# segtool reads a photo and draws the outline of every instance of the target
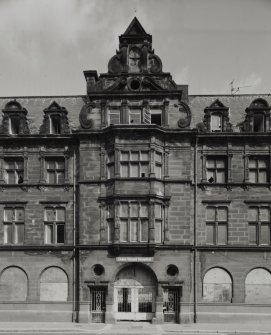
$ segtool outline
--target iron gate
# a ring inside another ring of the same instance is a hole
[[[163,297],[163,304],[164,322],[169,323],[178,323],[179,311],[179,306],[180,296],[179,289],[173,288],[164,288]]]
[[[106,290],[104,289],[93,289],[91,292],[91,310],[92,322],[100,323],[104,323],[105,321],[106,301]]]

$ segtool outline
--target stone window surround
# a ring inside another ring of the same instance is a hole
[[[128,146],[115,145],[115,146],[107,150],[108,151],[103,150],[101,154],[101,178],[103,179],[108,178],[108,167],[114,165],[114,174],[115,178],[130,179],[153,178],[162,179],[166,176],[167,172],[168,160],[168,154],[164,152],[164,148],[158,145],[151,143],[150,145],[138,146],[133,147],[132,145]],[[122,177],[120,169],[121,167],[121,152],[145,152],[149,152],[148,164],[149,172],[148,176],[142,177],[141,176],[137,177]],[[157,177],[155,174],[156,165],[157,166],[161,167],[161,178]],[[156,152],[161,154],[161,163],[156,160]],[[112,155],[113,157],[114,160],[112,160]],[[111,157],[111,159],[108,158]]]
[[[46,180],[46,159],[64,159],[64,170],[65,168],[64,177],[64,183],[62,184],[49,184],[52,185],[62,185],[69,184],[69,156],[67,152],[48,152],[40,151],[40,158],[39,156],[40,162],[40,179],[39,183],[41,184],[45,184],[49,185]]]
[[[110,106],[110,102],[105,100],[101,101],[100,107],[101,109],[101,124],[102,128],[110,126],[108,123],[108,114],[111,108],[113,110],[118,110],[120,113],[120,124],[129,124],[129,120],[130,118],[129,114],[129,110],[137,109],[141,109],[141,124],[146,124],[143,121],[143,112],[144,108],[152,109],[160,109],[162,112],[162,119],[161,126],[168,127],[168,110],[169,102],[166,98],[160,103],[156,102],[150,104],[148,100],[143,100],[142,102],[137,104],[133,103],[129,103],[125,98],[116,104]]]
[[[207,220],[207,216],[205,221],[206,227],[206,235],[207,233],[207,225],[209,225],[213,227],[213,233],[215,234],[214,239],[214,243],[208,243],[207,240],[207,234],[206,237],[206,244],[211,245],[227,245],[228,243],[228,231],[229,213],[229,209],[227,205],[219,204],[209,204],[206,206],[206,210],[209,209],[214,209],[215,213],[215,219],[213,220]],[[219,243],[219,226],[222,225],[226,225],[226,243]],[[219,220],[218,215],[218,210],[220,209],[226,209],[227,213],[227,219],[225,220]]]
[[[44,243],[45,245],[52,244],[56,245],[57,244],[65,244],[66,242],[66,228],[65,230],[66,222],[66,204],[64,203],[57,203],[51,202],[45,203],[44,201],[43,206],[43,212],[44,232]],[[45,213],[46,213],[46,209],[53,209],[56,213],[57,209],[64,209],[65,216],[64,221],[58,220],[55,216],[55,220],[52,221],[46,220]],[[46,230],[45,228],[47,224],[53,225],[53,241],[50,243],[46,242]],[[63,243],[59,242],[57,242],[58,231],[57,229],[58,225],[64,226],[64,241]]]
[[[202,166],[202,175],[201,182],[202,184],[211,185],[227,185],[227,184],[232,182],[232,160],[233,154],[230,152],[224,150],[224,151],[217,152],[219,151],[209,151],[203,150],[201,154]],[[224,158],[226,163],[225,170],[225,183],[209,183],[207,180],[207,161],[208,157],[217,158]]]
[[[169,201],[160,199],[149,199],[145,197],[134,198],[129,196],[119,199],[115,199],[102,200],[100,205],[101,209],[101,225],[100,234],[102,243],[116,244],[131,244],[129,245],[138,244],[160,244],[164,242],[169,240],[168,231],[168,215]],[[149,229],[148,227],[149,235],[148,242],[120,242],[120,223],[119,208],[121,202],[131,202],[133,201],[138,202],[147,203],[149,207],[149,212],[148,221]],[[155,204],[160,204],[162,207],[161,239],[161,242],[155,242],[155,209],[154,211]],[[108,242],[107,222],[111,221],[113,225],[112,241]],[[110,205],[114,205],[114,218],[108,218],[107,214]]]
[[[9,153],[5,152],[0,155],[0,185],[17,185],[21,186],[28,183],[28,155],[26,150],[22,151],[18,151]],[[5,163],[5,159],[12,159],[16,160],[17,159],[22,160],[24,164],[23,183],[19,184],[7,184],[5,180],[5,169],[4,165]]]
[[[244,175],[244,184],[251,185],[259,185],[257,184],[264,185],[271,185],[271,156],[269,152],[265,154],[266,153],[259,153],[261,154],[254,152],[256,153],[250,152],[252,153],[246,153],[244,156],[244,164],[245,168]],[[267,160],[267,179],[266,183],[253,183],[249,181],[249,161],[250,157],[253,158],[259,159],[262,158]]]
[[[25,221],[25,203],[19,203],[13,202],[15,203],[4,204],[3,209],[3,226],[4,226],[8,224],[12,226],[12,242],[10,243],[5,243],[5,241],[4,240],[4,244],[11,245],[20,245],[24,244],[24,239],[25,231],[24,233]],[[18,233],[15,228],[18,225],[23,226],[23,241],[15,242],[14,235]],[[24,219],[22,220],[16,220],[15,216],[16,210],[19,210],[23,210],[24,215]],[[6,220],[5,215],[5,211],[9,209],[11,209],[13,212],[13,216],[12,220]]]

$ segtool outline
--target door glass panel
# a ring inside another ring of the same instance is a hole
[[[138,312],[147,313],[151,313],[152,311],[153,292],[151,288],[145,287],[146,288],[142,288],[138,289]]]
[[[118,310],[118,312],[131,312],[131,288],[119,288],[117,292]]]

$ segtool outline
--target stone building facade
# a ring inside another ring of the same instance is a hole
[[[107,73],[98,75],[96,71],[84,71],[88,92],[85,96],[41,97],[2,97],[0,101],[3,117],[0,132],[0,207],[2,222],[0,226],[0,320],[7,320],[103,322],[112,323],[118,320],[145,320],[155,323],[230,320],[271,318],[271,258],[270,238],[271,182],[270,111],[271,97],[267,95],[214,95],[202,96],[188,95],[188,85],[176,85],[170,73],[163,72],[162,62],[152,49],[152,38],[135,18],[119,38],[119,49],[109,62]]]

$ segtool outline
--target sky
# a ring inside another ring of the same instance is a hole
[[[126,29],[135,15],[146,31],[153,36],[153,48],[162,61],[164,72],[170,72],[176,84],[189,84],[189,94],[231,94],[231,81],[238,94],[271,94],[271,0],[59,0],[0,0],[0,96],[24,96],[81,95],[86,93],[86,85],[83,70],[97,70],[99,74],[107,72],[108,61],[115,53],[119,43],[118,38]]]

